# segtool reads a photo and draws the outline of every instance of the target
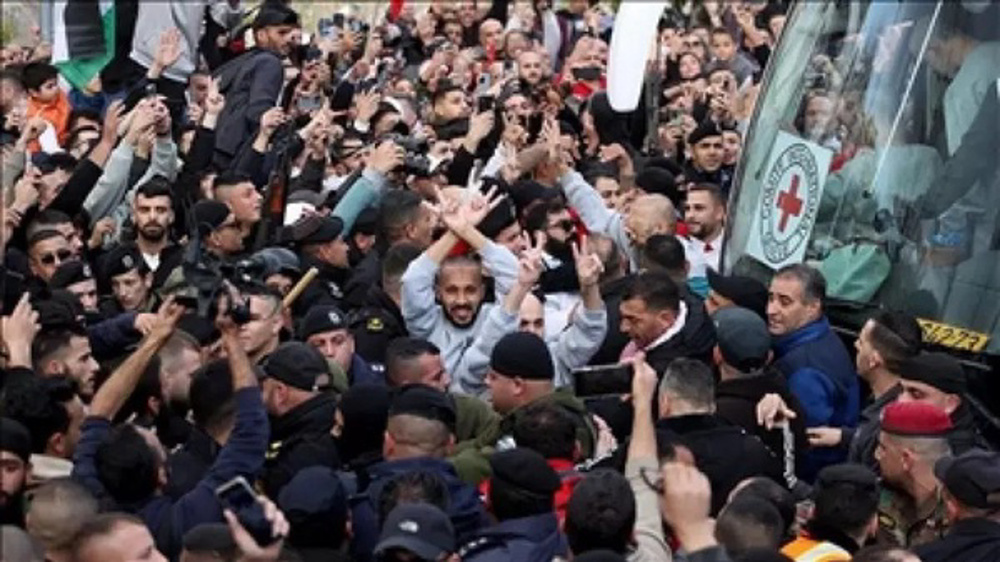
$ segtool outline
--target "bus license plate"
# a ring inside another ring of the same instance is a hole
[[[925,342],[959,350],[974,352],[981,352],[989,342],[990,336],[987,334],[924,319],[917,320],[922,327]]]

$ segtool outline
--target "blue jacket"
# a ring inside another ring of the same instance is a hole
[[[554,513],[539,515],[504,521],[486,529],[473,540],[460,549],[460,557],[465,562],[504,562],[508,561],[529,562],[550,562],[557,557],[564,558],[568,556],[569,550],[565,537],[560,531],[558,521]]]
[[[378,539],[380,529],[376,505],[386,483],[396,476],[418,472],[426,472],[434,474],[442,479],[448,490],[449,500],[447,512],[455,529],[456,537],[460,544],[474,536],[476,532],[488,525],[489,521],[477,490],[459,479],[452,464],[445,460],[427,457],[382,462],[371,467],[368,472],[371,482],[365,492],[352,498],[353,554],[357,560],[370,560]]]
[[[169,558],[174,559],[180,554],[183,534],[200,524],[224,521],[221,508],[215,494],[216,488],[239,475],[252,482],[263,465],[269,431],[268,420],[258,388],[240,389],[235,393],[236,409],[234,429],[226,445],[222,447],[212,466],[196,486],[176,501],[165,495],[156,495],[139,504],[119,507],[140,517],[153,534],[157,548]],[[72,477],[84,485],[99,498],[107,498],[108,494],[99,478],[95,461],[98,448],[111,430],[111,423],[106,419],[90,418],[81,426],[81,437],[75,451]]]
[[[841,340],[831,329],[828,319],[824,316],[818,320],[777,339],[774,345],[777,359],[775,365],[787,378],[790,390],[799,400],[805,413],[807,426],[855,427],[858,423],[860,394],[855,364]],[[831,447],[807,451],[804,460],[801,477],[810,482],[823,466],[844,461],[846,457],[846,447]]]

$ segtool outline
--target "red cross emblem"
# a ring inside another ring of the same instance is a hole
[[[798,217],[801,213],[804,201],[798,197],[797,193],[800,179],[798,175],[792,175],[791,184],[788,191],[780,192],[776,202],[776,207],[781,210],[781,216],[779,224],[779,232],[783,232],[786,228],[789,217],[793,216]]]

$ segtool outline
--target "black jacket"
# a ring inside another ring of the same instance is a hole
[[[220,91],[225,97],[226,103],[216,126],[215,165],[226,168],[246,145],[251,145],[257,131],[262,114],[276,105],[285,78],[281,58],[273,52],[262,49],[254,49],[243,55],[225,64],[215,72]]]
[[[352,271],[343,288],[344,295],[343,302],[344,311],[348,312],[362,307],[366,302],[369,289],[379,284],[381,280],[381,264],[380,257],[376,251],[372,250],[357,263],[352,266]]]
[[[605,338],[600,347],[590,360],[589,365],[600,365],[618,363],[622,352],[630,340],[620,329],[621,317],[620,308],[621,300],[630,277],[626,276],[619,279],[608,282],[601,286],[601,296],[605,304],[607,315],[607,324],[608,328]]]
[[[662,343],[647,351],[646,356],[647,361],[661,377],[668,365],[675,359],[683,357],[700,360],[711,365],[712,351],[716,342],[714,326],[703,304],[697,297],[685,292],[682,297],[687,309],[687,314],[684,326],[679,333]]]
[[[386,348],[390,342],[399,337],[406,337],[408,333],[400,308],[378,284],[369,287],[365,305],[350,314],[350,330],[355,340],[355,352],[373,366],[384,365]]]
[[[343,310],[344,289],[350,272],[345,269],[338,268],[307,255],[301,255],[302,271],[307,271],[312,267],[316,267],[319,273],[306,287],[293,305],[293,312],[295,317],[302,318],[313,306],[334,305]]]
[[[272,431],[262,479],[264,492],[268,497],[277,498],[279,492],[299,470],[312,466],[327,466],[335,471],[341,465],[334,440],[330,432],[334,422],[336,403],[331,395],[321,394],[310,399],[279,418],[271,420]]]
[[[798,415],[790,424],[795,438],[795,451],[804,451],[808,444],[805,430],[804,415],[798,401],[790,391],[783,376],[775,370],[769,369],[736,379],[720,381],[716,387],[716,415],[734,425],[738,426],[755,435],[779,458],[784,458],[784,440],[780,429],[769,430],[757,423],[756,406],[766,393],[777,393]]]
[[[1000,559],[1000,522],[983,518],[972,518],[958,521],[952,525],[946,536],[936,541],[916,547],[913,551],[925,562],[949,562],[953,561],[970,562],[994,562]]]
[[[170,454],[167,461],[169,478],[165,494],[176,500],[194,488],[203,477],[215,460],[221,447],[209,436],[198,428],[192,428],[187,441],[177,450]]]
[[[708,414],[693,414],[657,420],[655,425],[658,443],[681,443],[691,450],[698,468],[709,478],[712,486],[712,515],[716,514],[725,505],[729,493],[743,479],[753,476],[767,476],[782,484],[782,467],[779,459],[756,437],[714,415]]]

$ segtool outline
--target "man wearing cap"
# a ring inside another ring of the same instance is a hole
[[[454,467],[446,458],[453,452],[455,441],[456,412],[453,399],[443,392],[423,384],[413,384],[398,389],[391,401],[383,446],[383,461],[369,468],[370,483],[362,501],[355,503],[352,509],[352,524],[354,532],[354,551],[362,553],[371,552],[377,541],[378,526],[375,502],[388,482],[396,476],[417,471],[429,472],[441,478],[447,488],[450,499],[447,511],[459,539],[466,540],[488,523],[477,489],[459,479]]]
[[[561,531],[553,506],[554,495],[561,486],[560,479],[541,454],[523,447],[495,453],[490,459],[491,475],[487,502],[497,523],[481,532],[476,538],[463,546],[459,554],[462,560],[472,562],[488,562],[514,560],[536,561],[567,557],[569,553],[568,543]]]
[[[344,297],[343,290],[350,275],[348,254],[349,248],[342,238],[344,223],[339,217],[313,215],[304,217],[289,227],[288,231],[300,258],[303,271],[315,267],[319,273],[306,287],[293,306],[296,316],[303,316],[312,307],[320,305],[341,305]]]
[[[367,384],[384,384],[384,378],[381,372],[375,372],[369,364],[355,352],[354,336],[348,329],[347,316],[335,306],[318,306],[310,309],[300,323],[298,330],[298,339],[317,349],[326,359],[335,362],[347,376],[348,385]]]
[[[935,466],[934,471],[944,488],[944,498],[951,524],[948,534],[943,538],[916,548],[915,552],[924,562],[987,562],[1000,560],[1000,454],[981,450],[972,450],[960,456],[941,459]]]
[[[689,162],[684,173],[686,181],[697,183],[708,183],[718,185],[724,194],[728,194],[732,179],[732,175],[723,166],[723,139],[722,134],[715,123],[709,120],[705,120],[688,136],[686,149]]]
[[[763,283],[751,277],[735,275],[724,276],[714,268],[710,268],[707,272],[707,277],[709,288],[709,294],[705,301],[705,307],[709,314],[714,314],[719,310],[726,307],[737,306],[750,310],[766,321],[767,315],[768,289]]]
[[[103,280],[112,291],[113,298],[104,300],[100,306],[104,316],[109,318],[124,312],[147,312],[155,309],[157,298],[152,289],[152,275],[148,267],[134,244],[126,243],[118,246],[108,252],[102,259]]]
[[[248,143],[252,143],[262,115],[276,104],[284,81],[282,61],[293,49],[292,32],[299,27],[299,17],[295,11],[281,3],[267,3],[258,12],[252,24],[255,48],[217,69],[215,75],[226,101],[225,106],[218,119],[214,161],[217,169],[227,169],[233,160]]]
[[[312,466],[299,471],[283,489],[276,502],[290,524],[290,530],[285,546],[300,555],[305,562],[348,562],[347,547],[350,537],[348,493],[337,474],[330,468],[322,466]]]
[[[930,404],[915,402],[893,402],[882,411],[881,428],[875,455],[884,484],[879,501],[879,530],[877,538],[879,543],[909,548],[941,538],[947,528],[946,512],[940,483],[934,475],[935,462],[951,453],[946,437],[952,426],[947,414],[942,410]]]
[[[482,452],[488,453],[495,449],[511,448],[513,429],[524,410],[530,404],[544,402],[554,403],[565,410],[573,418],[582,459],[590,458],[594,453],[597,442],[597,431],[585,406],[568,388],[556,389],[554,385],[554,368],[549,348],[539,336],[530,332],[517,331],[503,336],[492,350],[486,381],[491,396],[494,410],[503,417],[498,424],[479,438],[477,444]]]
[[[858,421],[860,394],[855,366],[843,343],[833,331],[824,313],[824,300],[826,296],[826,282],[819,270],[803,264],[792,264],[779,269],[771,280],[767,313],[769,331],[774,339],[775,365],[787,378],[790,389],[799,401],[805,414],[807,427],[855,427]],[[822,467],[843,460],[846,456],[846,450],[832,448],[814,449],[806,451],[798,475],[809,483]]]
[[[296,254],[287,248],[275,247],[269,247],[258,251],[251,257],[251,261],[261,266],[261,277],[265,285],[279,294],[283,297],[288,294],[302,273],[299,258]]]
[[[54,289],[65,289],[77,296],[89,321],[99,320],[97,285],[90,266],[85,262],[76,260],[64,263],[56,271],[49,283],[50,287]]]
[[[909,358],[903,362],[899,369],[901,392],[897,400],[902,401],[916,401],[930,403],[944,410],[951,418],[953,429],[949,434],[948,441],[954,454],[961,454],[973,448],[989,448],[988,444],[983,438],[976,425],[971,403],[965,397],[967,386],[965,373],[961,363],[951,355],[938,352],[924,352]]]
[[[379,559],[386,562],[432,562],[450,559],[457,550],[455,532],[447,515],[435,506],[424,503],[404,503],[396,507],[389,513],[383,526],[375,552]]]
[[[817,477],[813,495],[814,507],[810,520],[806,522],[798,537],[783,547],[781,553],[798,562],[814,562],[818,560],[829,562],[849,561],[854,553],[875,533],[878,524],[877,511],[879,492],[878,478],[871,470],[859,465],[845,463],[828,466],[822,469]]]
[[[716,331],[717,343],[713,351],[713,362],[720,374],[715,393],[715,415],[759,437],[771,451],[785,462],[794,461],[794,455],[790,460],[786,455],[783,433],[776,429],[767,429],[757,422],[756,406],[767,393],[778,394],[798,415],[789,422],[795,440],[796,450],[805,450],[806,444],[805,427],[801,408],[789,389],[787,383],[778,371],[767,367],[772,357],[770,336],[765,322],[758,314],[748,309],[737,306],[729,306],[715,312],[712,316]]]
[[[31,469],[30,461],[32,448],[31,435],[22,424],[12,419],[4,417],[0,419],[0,466],[3,476],[0,480],[0,524],[24,527],[24,507],[23,496]]]
[[[265,406],[271,420],[271,435],[262,478],[264,492],[270,497],[276,498],[281,490],[301,468],[318,465],[336,469],[340,463],[331,433],[336,405],[332,395],[320,391],[328,386],[330,377],[327,363],[319,352],[307,344],[293,341],[283,344],[267,357],[262,366],[264,376],[261,386]]]
[[[243,234],[240,226],[234,214],[226,204],[213,200],[201,200],[193,206],[191,211],[192,221],[196,232],[203,245],[203,250],[224,261],[229,261],[243,250]]]

